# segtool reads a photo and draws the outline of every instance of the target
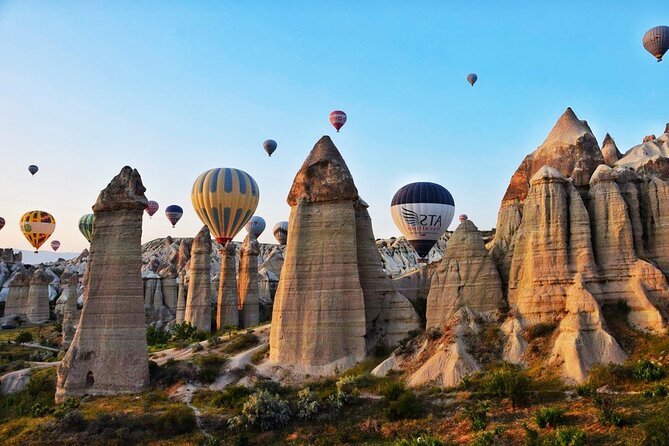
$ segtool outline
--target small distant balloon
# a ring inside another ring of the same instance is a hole
[[[273,233],[276,239],[280,245],[287,245],[288,229],[288,221],[280,221],[274,225],[273,229]]]
[[[151,200],[148,203],[147,208],[146,206],[145,210],[150,217],[151,217],[157,212],[159,208],[159,204],[155,201]]]
[[[50,244],[53,250],[53,251],[57,251],[61,245],[61,243],[57,240],[53,240]]]
[[[652,28],[645,33],[642,40],[644,48],[657,59],[657,62],[661,62],[664,55],[669,49],[669,26],[657,26]]]
[[[465,214],[461,214],[460,216],[459,214],[459,218],[458,216],[460,222],[464,222],[464,221],[468,220],[468,216]]]
[[[472,87],[476,83],[478,78],[477,74],[473,73],[471,73],[467,75],[467,80],[470,84]]]
[[[34,210],[26,213],[20,218],[20,228],[23,234],[29,242],[35,249],[35,253],[52,234],[54,232],[56,224],[54,217],[46,211]]]
[[[38,166],[34,165],[30,165],[28,168],[29,172],[34,176],[37,171],[39,170]]]
[[[266,222],[262,217],[258,216],[253,216],[248,222],[245,226],[246,231],[253,234],[257,239],[262,233],[266,227]]]
[[[165,215],[172,225],[173,229],[175,227],[176,223],[180,220],[183,215],[183,210],[180,206],[176,205],[169,205],[165,211]]]
[[[264,149],[271,158],[272,153],[273,154],[277,147],[277,142],[271,139],[268,139],[263,142],[263,147]]]
[[[330,122],[336,130],[338,133],[345,123],[347,120],[347,116],[345,112],[339,110],[335,110],[330,113],[329,118]]]
[[[94,214],[84,214],[80,219],[78,225],[79,229],[82,234],[87,240],[90,244],[92,240],[93,227],[94,221]]]
[[[5,222],[6,223],[4,218],[0,217],[0,230],[5,226]]]

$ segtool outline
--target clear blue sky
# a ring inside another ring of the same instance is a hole
[[[285,199],[294,175],[313,145],[322,134],[330,134],[349,165],[362,197],[369,203],[377,238],[398,235],[388,212],[394,190],[409,181],[426,180],[444,184],[456,199],[456,215],[465,212],[481,228],[494,227],[499,203],[510,177],[524,156],[540,144],[562,111],[570,105],[581,119],[587,119],[600,142],[608,130],[623,152],[650,133],[660,133],[669,119],[669,60],[658,65],[640,44],[645,30],[669,21],[666,1],[562,1],[549,6],[534,1],[420,2],[210,2],[182,1],[37,2],[25,1],[0,2],[0,213],[8,222],[0,234],[0,246],[29,249],[17,226],[21,213],[35,208],[50,211],[59,223],[54,237],[62,242],[61,251],[76,253],[88,245],[76,228],[79,216],[89,211],[99,192],[124,164],[139,168],[149,197],[162,205],[156,217],[145,221],[143,241],[163,236],[193,236],[201,226],[190,204],[190,188],[197,175],[211,167],[238,167],[253,175],[261,189],[259,211],[270,227],[290,214]],[[332,109],[345,109],[350,119],[340,134],[335,134],[327,118]],[[163,215],[165,205],[180,204],[187,212],[174,230]],[[272,159],[266,156],[260,144],[269,137],[280,145]],[[473,89],[464,80],[469,71],[478,73],[480,79]],[[42,168],[34,178],[28,174],[27,165],[34,163]],[[260,241],[273,241],[268,229]]]

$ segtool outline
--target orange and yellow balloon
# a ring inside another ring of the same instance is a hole
[[[26,213],[20,218],[20,228],[23,234],[30,243],[35,249],[35,253],[49,238],[54,231],[56,226],[55,218],[47,212],[38,210],[34,210]]]
[[[202,173],[196,180],[193,186],[191,195],[192,203],[197,214],[218,242],[224,245],[233,238],[245,225],[253,215],[257,207],[259,199],[259,189],[257,184],[251,176],[242,170],[231,168],[215,168]]]

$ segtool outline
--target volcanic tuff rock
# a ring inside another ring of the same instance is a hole
[[[62,333],[63,339],[62,346],[62,350],[67,351],[74,337],[79,319],[79,312],[77,306],[77,289],[79,282],[78,276],[74,275],[70,275],[69,277],[60,279],[62,280],[66,280],[66,285],[62,295],[64,304],[63,307]]]
[[[31,323],[42,323],[47,321],[50,317],[49,302],[49,285],[52,280],[52,276],[48,274],[44,269],[40,268],[35,271],[30,281],[30,285],[24,310],[26,319]]]
[[[615,164],[619,167],[626,167],[635,169],[639,174],[646,174],[655,175],[666,181],[669,180],[669,133],[665,128],[665,133],[655,139],[654,134],[652,138],[644,138],[643,143],[633,147]],[[669,128],[669,123],[666,127]]]
[[[546,165],[552,167],[565,177],[575,177],[574,186],[582,192],[587,190],[588,181],[597,166],[605,162],[595,138],[586,121],[578,120],[571,108],[567,108],[555,125],[544,142],[531,154],[526,157],[512,177],[503,199],[499,213],[495,238],[491,245],[491,252],[500,270],[503,282],[507,282],[511,259],[507,254],[513,250],[512,242],[523,214],[523,205],[528,195],[531,179],[539,169]]]
[[[436,271],[431,280],[431,286],[427,300],[427,327],[442,326],[460,308],[466,306],[480,314],[494,315],[505,306],[501,281],[497,270],[485,247],[483,239],[475,224],[470,220],[465,220],[457,228],[449,240],[443,258],[437,265]]]
[[[235,254],[236,253],[234,244],[228,243],[221,251],[221,256],[222,254],[218,293],[217,316],[217,329],[219,330],[228,325],[238,327],[240,323],[239,310],[239,303],[240,303],[236,277]]]
[[[198,233],[192,243],[189,265],[189,279],[186,305],[184,315],[184,320],[200,330],[207,332],[211,332],[211,282],[210,275],[211,263],[210,259],[212,248],[212,243],[209,229],[205,225]]]
[[[601,150],[605,163],[611,167],[622,158],[622,154],[621,154],[612,137],[607,133],[603,141]]]
[[[238,288],[239,292],[239,299],[240,323],[242,327],[252,327],[258,325],[260,320],[258,288],[259,281],[258,272],[258,262],[257,258],[260,251],[258,241],[252,234],[248,234],[243,242],[240,255]]]
[[[291,366],[300,374],[327,375],[338,369],[343,370],[362,360],[366,355],[365,333],[366,329],[364,294],[361,287],[357,264],[356,228],[354,203],[358,198],[357,190],[346,164],[329,137],[322,137],[315,146],[297,174],[287,200],[291,207],[285,260],[274,304],[270,340],[270,363]]]
[[[30,282],[32,275],[32,271],[23,267],[16,271],[6,285],[8,289],[7,297],[5,305],[4,314],[6,316],[12,315],[21,317],[25,319],[28,311],[27,307]]]
[[[111,394],[140,391],[148,384],[149,380],[145,319],[141,275],[141,247],[142,217],[147,201],[144,194],[145,190],[138,172],[126,166],[121,171],[100,194],[94,206],[95,224],[89,257],[87,291],[78,328],[71,345],[58,369],[56,401],[61,402],[67,397],[88,394]]]

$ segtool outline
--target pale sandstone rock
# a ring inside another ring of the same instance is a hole
[[[622,158],[622,155],[615,143],[612,137],[607,133],[603,141],[601,150],[605,163],[611,167]]]
[[[169,309],[171,313],[175,313],[177,304],[178,296],[178,291],[177,276],[176,271],[170,271],[168,275],[163,275],[161,282],[161,286],[162,290],[164,305]]]
[[[435,273],[432,278],[430,291],[427,300],[427,327],[442,326],[460,308],[466,306],[480,314],[494,317],[505,305],[499,274],[485,247],[483,240],[475,224],[470,220],[464,220],[457,228],[449,240],[445,251],[443,260],[439,262]]]
[[[525,325],[521,317],[516,314],[511,314],[502,325],[501,328],[506,337],[503,353],[504,360],[513,364],[525,364],[524,357],[528,344],[524,337]]]
[[[8,283],[8,292],[5,305],[4,313],[5,317],[10,316],[18,316],[27,321],[28,306],[28,294],[30,286],[30,282],[32,275],[32,271],[25,268],[20,268],[11,278]]]
[[[567,291],[566,309],[567,313],[559,324],[557,336],[548,362],[560,365],[562,377],[569,382],[582,383],[587,379],[589,370],[596,364],[621,363],[628,357],[614,338],[606,330],[606,326],[600,311],[599,305],[592,294],[586,289],[581,275],[577,274],[573,283]]]
[[[218,293],[217,318],[217,329],[221,329],[226,325],[231,325],[238,328],[240,322],[239,307],[240,303],[237,284],[235,260],[236,260],[236,249],[234,243],[228,243],[225,247],[221,249],[221,262]]]
[[[186,281],[186,272],[190,257],[191,243],[185,240],[182,240],[179,246],[179,250],[176,268],[178,272],[177,285],[177,300],[175,314],[175,322],[179,324],[184,322],[185,318],[185,313],[187,298],[187,293],[188,287]]]
[[[248,234],[244,240],[240,253],[239,276],[238,289],[239,287],[240,322],[242,327],[252,327],[258,325],[260,321],[259,300],[259,291],[258,256],[260,252],[259,244],[256,238],[252,234]]]
[[[79,278],[75,275],[71,275],[67,280],[63,293],[63,309],[62,332],[63,339],[62,344],[62,350],[67,351],[74,337],[79,319],[80,315],[77,306],[77,290],[79,282]]]
[[[656,262],[665,275],[669,276],[669,183],[653,176],[649,181],[646,190],[646,194],[648,206],[647,227],[647,232],[648,248],[647,253],[650,258]]]
[[[93,208],[95,215],[95,227],[89,256],[87,291],[78,327],[71,345],[58,369],[56,401],[61,402],[67,397],[81,396],[86,394],[101,395],[142,391],[148,384],[149,380],[145,317],[143,303],[141,268],[142,262],[141,251],[142,216],[147,203],[140,174],[126,165],[100,194]]]
[[[366,357],[366,327],[364,294],[360,284],[357,262],[355,205],[358,195],[352,178],[344,161],[329,137],[323,137],[314,147],[296,176],[288,198],[291,209],[285,260],[274,304],[270,337],[270,363],[291,367],[300,374],[325,375],[350,367]]]
[[[52,278],[45,270],[40,268],[35,271],[31,279],[25,309],[25,316],[28,322],[38,324],[48,321],[50,316],[49,303],[49,285]]]
[[[199,232],[192,243],[189,265],[189,273],[187,299],[184,315],[184,320],[200,330],[207,332],[211,332],[211,286],[210,275],[211,267],[210,258],[212,247],[212,243],[209,230],[205,225]]]

